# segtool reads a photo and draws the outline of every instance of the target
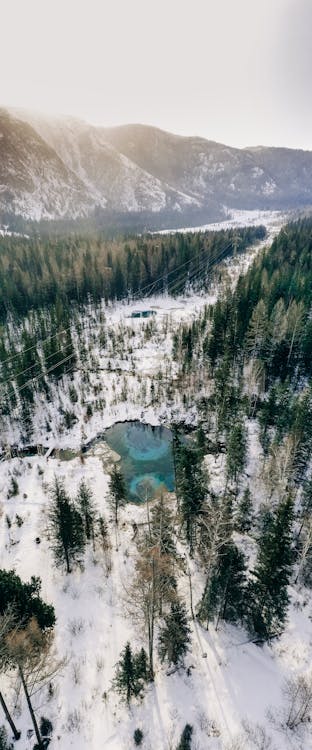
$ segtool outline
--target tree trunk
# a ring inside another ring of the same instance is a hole
[[[6,718],[11,728],[15,740],[19,740],[22,733],[18,731],[9,712],[2,694],[0,691],[0,702],[4,712]]]
[[[195,621],[195,617],[193,607],[193,597],[192,586],[191,573],[189,565],[188,566],[188,576],[189,580],[190,598],[190,608],[193,621]]]
[[[176,453],[176,442],[175,438],[173,438],[172,445],[173,451],[172,449],[173,459],[174,468],[175,486],[175,491],[178,511],[180,511],[180,501],[178,483],[177,478],[177,474]]]
[[[69,558],[68,550],[65,548],[64,550],[65,554],[66,566],[66,571],[68,575],[71,572]]]
[[[25,694],[29,710],[31,718],[34,728],[38,745],[39,750],[44,750],[44,746],[42,740],[39,730],[37,722],[31,702],[28,690],[23,672],[21,667],[19,664],[19,672],[21,680]]]
[[[150,678],[153,682],[154,678],[153,657],[154,637],[154,629],[155,607],[155,562],[153,557],[152,564],[152,594],[149,615],[148,631],[149,649],[149,664]]]
[[[219,623],[221,618],[224,619],[225,617],[228,599],[229,586],[230,578],[230,573],[227,579],[225,589],[223,595],[221,604],[219,608],[215,629],[218,630]]]

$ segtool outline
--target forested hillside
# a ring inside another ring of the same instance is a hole
[[[23,419],[29,412],[29,404],[33,404],[35,390],[47,391],[50,372],[53,381],[74,367],[78,360],[83,364],[86,356],[81,332],[83,316],[89,305],[95,308],[97,317],[103,304],[121,299],[133,300],[164,292],[176,295],[188,289],[203,288],[210,284],[214,270],[222,260],[243,252],[248,245],[264,238],[266,229],[260,226],[217,232],[180,234],[164,237],[145,236],[124,242],[112,243],[99,239],[76,239],[41,241],[7,237],[0,239],[0,319],[3,325],[0,335],[0,360],[2,388],[2,413],[7,414],[16,406],[15,382],[22,405]],[[107,333],[103,324],[99,341],[105,349]],[[99,320],[105,320],[105,313],[103,308]]]
[[[151,293],[169,291],[173,293],[182,292],[188,284],[201,273],[208,275],[212,265],[236,252],[243,252],[246,247],[265,236],[265,227],[258,226],[217,232],[183,233],[165,236],[147,236],[111,242],[98,237],[69,237],[52,240],[0,237],[0,318],[3,323],[10,312],[22,319],[29,310],[54,305],[59,302],[66,307],[73,302],[84,305],[90,297],[95,304],[102,299],[108,300],[119,299],[139,293],[147,296]]]

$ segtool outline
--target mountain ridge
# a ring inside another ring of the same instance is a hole
[[[210,221],[223,217],[226,209],[288,209],[312,205],[312,152],[281,147],[251,147],[240,149],[196,136],[176,135],[149,125],[138,124],[122,125],[111,128],[91,125],[78,118],[62,116],[50,117],[23,110],[0,108],[0,216],[6,214],[22,217],[29,221],[75,219],[100,214],[105,222],[105,217],[114,214],[117,223],[121,217],[135,216],[147,223],[162,219],[168,222],[201,217]]]

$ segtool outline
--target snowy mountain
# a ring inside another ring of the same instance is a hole
[[[17,119],[13,115],[2,109],[0,113],[0,212],[17,215],[33,220],[38,220],[42,218],[60,218],[64,216],[70,216],[74,218],[88,214],[92,207],[92,197],[78,176],[69,169],[50,146],[38,134],[30,125]]]
[[[95,212],[104,218],[114,214],[116,224],[125,222],[123,218],[131,215],[139,218],[147,226],[152,226],[156,220],[168,226],[176,222],[180,225],[186,222],[198,224],[221,218],[224,213],[224,207],[236,209],[284,209],[312,204],[312,153],[296,150],[272,148],[236,149],[197,137],[181,137],[145,125],[130,125],[114,128],[95,127],[72,117],[48,117],[25,111],[7,110],[1,109],[0,116],[0,209],[2,216],[20,216],[30,220],[88,217]]]
[[[113,145],[143,168],[156,175],[159,179],[166,180],[174,187],[196,197],[202,205],[208,204],[212,197],[220,204],[233,208],[249,209],[256,208],[281,208],[307,204],[311,202],[312,194],[312,153],[284,148],[272,148],[238,149],[197,137],[181,137],[150,127],[139,125],[129,125],[105,130],[106,137]]]

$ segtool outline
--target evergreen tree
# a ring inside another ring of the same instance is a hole
[[[177,599],[171,603],[171,610],[164,618],[164,623],[159,632],[159,653],[162,663],[166,658],[168,663],[176,666],[183,663],[183,660],[188,650],[190,641],[190,632],[185,605]]]
[[[186,724],[183,730],[180,741],[176,749],[177,750],[191,750],[192,736],[193,732],[193,728],[190,724]]]
[[[197,430],[196,437],[197,447],[202,460],[203,459],[205,455],[206,445],[206,435],[202,425],[200,425]]]
[[[232,364],[228,351],[225,351],[225,354],[214,375],[214,392],[213,396],[216,414],[216,435],[228,427],[230,422],[232,422],[237,410],[237,391],[235,388],[233,379],[234,375]]]
[[[237,486],[238,478],[244,468],[246,460],[246,451],[247,447],[246,432],[245,428],[242,422],[238,420],[233,426],[230,432],[227,447],[227,456],[226,461],[227,471],[227,475],[229,479],[234,481]]]
[[[194,551],[196,543],[196,532],[203,506],[207,490],[206,487],[205,477],[201,465],[201,458],[199,452],[195,449],[182,445],[184,446],[180,446],[179,452],[176,458],[176,472],[177,472],[181,514],[187,540],[189,547],[191,556]]]
[[[145,649],[142,647],[138,654],[135,655],[134,660],[134,667],[135,675],[137,680],[142,680],[146,681],[148,678],[148,670],[147,655]]]
[[[246,339],[246,347],[253,359],[260,358],[262,357],[268,345],[269,325],[267,313],[267,307],[265,301],[261,298],[254,308],[252,314]]]
[[[56,565],[61,566],[65,565],[67,574],[71,572],[71,568],[73,564],[79,564],[85,549],[85,536],[83,519],[66,492],[63,483],[55,477],[54,483],[51,489],[51,500],[48,515],[51,544],[54,554]]]
[[[122,652],[119,660],[116,666],[116,671],[113,683],[113,687],[116,691],[119,694],[125,698],[128,705],[130,704],[131,698],[139,695],[142,690],[142,679],[138,677],[136,670],[135,659],[133,656],[129,641],[127,642],[125,647]]]
[[[232,541],[220,553],[219,560],[219,568],[216,581],[218,590],[217,601],[218,606],[216,628],[220,619],[227,621],[235,622],[242,617],[244,597],[246,579],[245,574],[245,562],[243,554]]]
[[[94,528],[96,515],[96,511],[92,492],[83,479],[79,486],[77,497],[77,505],[81,516],[83,521],[84,529],[85,534],[87,541],[94,540],[95,533]]]
[[[142,744],[143,736],[144,736],[142,731],[140,728],[136,728],[133,735],[134,742],[136,746],[140,746]]]
[[[267,520],[263,533],[259,541],[259,547],[256,565],[246,592],[246,615],[247,623],[251,632],[266,640],[281,633],[286,619],[288,603],[289,601],[287,589],[290,578],[293,560],[292,543],[293,503],[291,497],[280,502],[277,508]]]
[[[41,579],[33,576],[29,583],[23,583],[20,578],[14,571],[0,570],[0,615],[3,616],[6,611],[12,610],[16,619],[19,624],[26,625],[31,618],[35,617],[41,630],[53,627],[55,623],[55,616],[54,607],[45,603],[40,596],[41,586]]]
[[[230,540],[220,548],[210,578],[209,587],[205,589],[204,595],[199,609],[200,617],[208,622],[216,618],[216,628],[220,619],[235,622],[242,617],[245,586],[245,565],[243,553],[238,549],[234,543]]]
[[[247,486],[245,489],[242,497],[239,504],[238,509],[235,520],[235,529],[241,533],[248,533],[252,527],[253,521],[253,503],[250,488]]]
[[[312,512],[312,478],[309,478],[304,482],[303,487],[302,499],[301,512],[302,517],[305,518],[309,517]]]
[[[117,299],[121,299],[125,295],[126,289],[125,285],[125,281],[122,269],[118,259],[115,268],[114,275],[112,281],[112,288],[113,296],[116,296]]]
[[[111,496],[111,504],[114,514],[115,522],[117,526],[118,523],[118,512],[119,508],[123,506],[126,502],[126,488],[124,479],[122,474],[115,464],[111,475],[109,485]]]

